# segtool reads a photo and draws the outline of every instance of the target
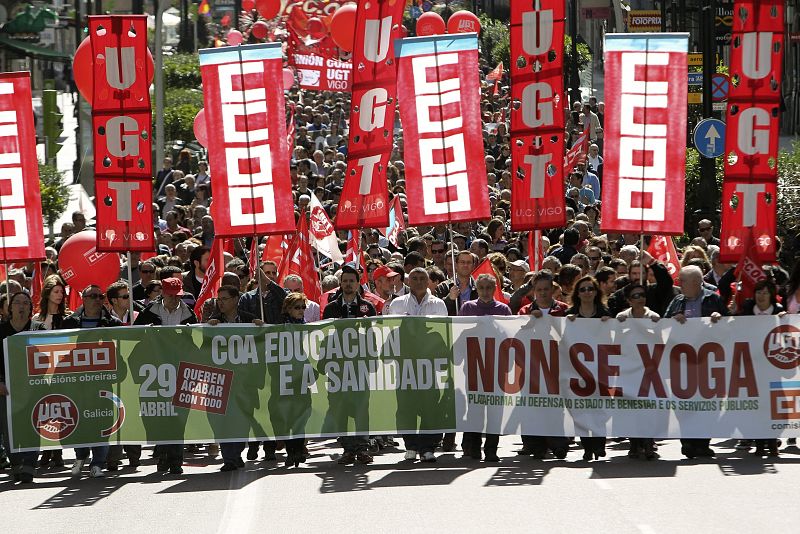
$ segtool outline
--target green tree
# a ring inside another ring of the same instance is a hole
[[[39,163],[40,190],[41,194],[42,210],[43,216],[49,232],[51,235],[55,232],[53,227],[56,221],[64,212],[68,206],[69,198],[69,188],[64,184],[63,177],[63,173],[58,171],[56,166]]]

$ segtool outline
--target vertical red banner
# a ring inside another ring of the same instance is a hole
[[[559,227],[566,225],[564,185],[564,118],[561,93],[563,89],[563,49],[565,14],[564,0],[543,0],[539,2],[517,0],[511,3],[511,91],[514,104],[511,108],[512,197],[511,227],[513,231]]]
[[[777,167],[778,161],[780,106],[784,47],[784,2],[780,0],[747,0],[734,2],[730,74],[731,81],[728,101],[725,161],[725,175],[722,200],[722,218],[720,242],[720,261],[736,262],[747,253],[759,261],[770,262],[775,260]],[[748,241],[753,246],[748,250]]]
[[[355,43],[353,51],[353,85],[347,162],[348,166],[335,223],[337,230],[384,227],[388,226],[389,214],[387,183],[387,169],[394,140],[393,134],[396,93],[396,68],[394,41],[398,37],[405,3],[398,0],[375,0],[370,2],[362,2],[357,5]]]
[[[684,233],[685,160],[687,109],[687,68],[688,34],[608,34],[605,38],[605,92],[606,98],[605,153],[612,155],[604,163],[602,196],[603,214],[601,225],[603,231],[672,235],[679,235]]]
[[[45,258],[41,199],[36,144],[36,133],[32,105],[30,72],[0,73],[0,262],[24,260],[38,260]]]
[[[122,16],[90,16],[89,25],[94,73],[93,84],[92,120],[95,158],[97,250],[102,252],[151,251],[155,249],[152,212],[151,111],[149,90],[152,71],[147,44],[147,19],[145,15],[126,15]]]
[[[395,44],[398,61],[398,89],[401,119],[404,127],[404,144],[409,225],[422,225],[488,219],[490,212],[484,158],[478,72],[478,46],[476,33],[400,39]]]
[[[200,50],[200,60],[208,137],[209,160],[214,181],[214,201],[212,205],[216,237],[235,237],[294,232],[294,212],[289,171],[289,157],[287,149],[285,105],[282,80],[282,55],[280,43],[261,44]]]

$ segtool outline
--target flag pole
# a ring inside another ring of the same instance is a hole
[[[134,308],[133,303],[133,293],[132,264],[132,259],[130,249],[127,252],[127,272],[129,288],[129,294],[128,303],[129,313],[128,324],[132,325],[134,320],[133,315]]]
[[[644,245],[645,247],[644,240],[645,234],[641,232],[640,237],[640,252],[639,256],[640,266],[640,284],[646,287],[645,284],[645,267],[643,263]]]
[[[260,313],[262,322],[265,322],[264,301],[262,282],[261,277],[263,272],[260,267],[260,263],[257,258],[256,265],[257,272],[256,276],[258,285],[258,293]],[[258,254],[258,238],[257,234],[253,234],[253,245],[251,248],[251,254]]]
[[[541,246],[541,241],[540,230],[533,230],[534,251],[534,271],[537,272],[541,270],[541,265],[539,259],[540,255],[539,250]]]

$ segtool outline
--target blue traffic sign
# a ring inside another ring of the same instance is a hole
[[[722,102],[727,100],[730,88],[730,79],[725,73],[715,73],[712,78],[712,99],[716,102]]]
[[[688,75],[688,85],[703,85],[703,73],[689,72]]]
[[[704,119],[696,125],[693,136],[694,146],[703,157],[710,158],[715,158],[723,155],[724,151],[726,126],[724,122],[718,119]]]

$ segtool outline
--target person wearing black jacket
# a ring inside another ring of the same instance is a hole
[[[378,315],[375,307],[369,302],[362,298],[359,292],[359,271],[349,265],[345,265],[342,269],[340,281],[340,290],[336,299],[328,303],[324,310],[323,319],[372,317]],[[364,464],[372,463],[373,457],[368,453],[369,441],[368,436],[360,435],[356,436],[341,436],[339,441],[344,450],[343,454],[338,463],[346,465],[358,462]],[[364,421],[368,421],[368,402],[360,403],[347,402],[343,404],[336,394],[329,394],[329,401],[331,408],[326,419],[335,413],[340,416],[351,417],[356,421],[356,429],[360,428]]]
[[[258,274],[261,278],[261,296],[258,287],[242,295],[239,301],[239,310],[249,313],[262,319],[262,311],[260,305],[263,309],[263,319],[265,324],[279,324],[283,322],[282,313],[283,303],[288,293],[273,280],[277,277],[277,268],[274,262],[266,261],[261,263]]]
[[[11,453],[10,442],[10,422],[7,418],[7,401],[9,393],[6,385],[4,344],[2,340],[19,332],[26,331],[45,330],[44,323],[32,320],[32,302],[28,293],[20,292],[12,295],[9,307],[10,319],[0,324],[0,432],[2,436],[4,447],[8,452],[12,470],[12,477],[14,482],[29,483],[33,481],[39,451],[31,451],[19,453]]]
[[[656,281],[652,283],[645,283],[646,290],[646,306],[663,317],[667,307],[675,296],[673,279],[666,266],[656,260],[645,250],[642,254],[642,263],[633,262],[629,269],[629,278],[632,283],[640,281],[642,266],[650,268]],[[613,293],[608,299],[607,304],[610,313],[614,316],[630,307],[624,295],[624,287]],[[645,273],[645,282],[647,277]]]
[[[703,272],[698,266],[689,265],[681,269],[680,276],[682,294],[676,296],[669,305],[664,315],[665,318],[673,318],[682,325],[687,319],[703,317],[710,317],[712,323],[716,323],[721,317],[727,315],[727,311],[721,298],[718,294],[703,287]],[[714,452],[710,446],[710,439],[681,439],[682,447],[682,452],[689,460],[698,456],[705,457],[714,457]]]
[[[610,313],[603,301],[603,296],[598,283],[592,276],[587,275],[578,280],[574,288],[571,301],[574,305],[566,311],[568,320],[574,320],[578,318],[598,318],[606,322],[610,317]],[[606,456],[605,446],[606,442],[606,436],[579,437],[584,451],[583,459],[587,461]]]
[[[104,294],[99,286],[93,284],[82,290],[83,307],[63,320],[61,327],[65,329],[74,329],[97,328],[121,326],[121,322],[110,314],[103,305]],[[76,448],[76,459],[72,469],[72,477],[79,477],[83,466],[88,458],[91,450],[90,476],[94,478],[103,476],[102,470],[105,465],[109,451],[109,444],[100,446]]]
[[[184,293],[181,278],[167,278],[162,281],[162,299],[154,302],[141,311],[134,322],[134,325],[157,325],[172,326],[190,324],[194,324],[198,322],[194,312],[180,299]],[[182,474],[183,452],[183,446],[181,442],[176,444],[165,444],[156,446],[156,453],[159,457],[157,468],[159,472],[169,471],[170,474]]]
[[[786,315],[785,309],[777,300],[777,288],[775,283],[771,278],[766,278],[756,283],[754,287],[754,298],[748,299],[744,301],[740,315],[750,316],[759,315],[776,315],[780,317]],[[778,439],[771,438],[769,439],[755,439],[756,448],[754,452],[754,456],[764,456],[766,450],[769,457],[779,457],[778,446]]]

